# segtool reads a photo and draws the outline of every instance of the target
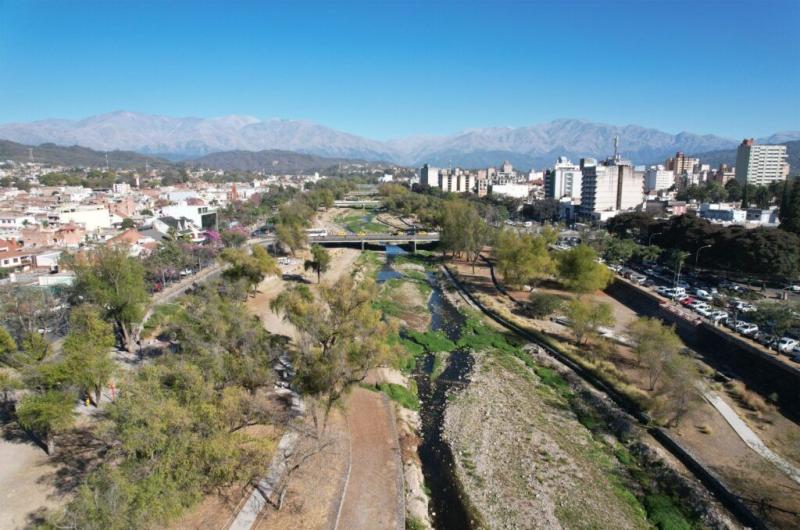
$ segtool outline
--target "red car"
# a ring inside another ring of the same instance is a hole
[[[680,301],[681,304],[685,306],[689,306],[690,304],[696,300],[695,298],[690,296]]]

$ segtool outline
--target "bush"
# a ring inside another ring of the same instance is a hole
[[[740,381],[730,381],[727,386],[730,394],[748,408],[759,413],[764,413],[769,411],[770,407],[766,401],[758,394],[748,389],[744,383]]]
[[[544,293],[534,293],[536,292],[530,294],[528,303],[526,306],[526,312],[531,316],[535,318],[543,318],[557,311],[562,306],[563,302],[561,298],[555,295]]]
[[[692,525],[686,519],[670,497],[663,495],[647,495],[644,500],[645,507],[648,515],[648,520],[661,530],[692,530]]]

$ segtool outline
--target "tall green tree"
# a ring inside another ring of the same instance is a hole
[[[42,441],[46,447],[47,453],[51,455],[55,453],[56,447],[56,437],[70,428],[74,422],[75,396],[69,392],[54,390],[49,390],[45,392],[29,394],[22,398],[16,407],[16,413],[19,424],[25,429],[30,431]]]
[[[67,267],[73,269],[76,275],[72,296],[75,305],[85,302],[91,302],[104,310],[104,317],[114,323],[119,340],[123,348],[131,352],[133,345],[132,327],[142,319],[144,306],[149,298],[144,279],[144,270],[141,262],[129,255],[129,247],[125,245],[100,246],[89,255],[78,255],[68,256],[65,260]]]
[[[572,330],[579,345],[585,345],[591,337],[596,335],[600,327],[612,326],[615,320],[611,306],[606,303],[573,299],[567,304],[565,312],[569,322],[569,326]]]
[[[344,276],[332,285],[321,285],[317,296],[306,285],[287,289],[272,302],[271,307],[295,326],[301,336],[301,344],[305,345],[297,354],[295,359],[296,383],[305,394],[318,400],[322,403],[326,418],[331,409],[351,386],[363,380],[368,370],[384,362],[391,362],[393,353],[386,340],[390,331],[389,325],[383,321],[381,311],[372,305],[378,294],[374,281],[368,280],[358,283],[349,276]]]
[[[780,210],[780,229],[800,235],[800,177],[795,177],[786,183]]]
[[[220,260],[229,266],[223,272],[223,277],[232,281],[244,280],[248,284],[248,289],[252,289],[254,294],[257,287],[266,276],[275,275],[280,275],[280,269],[275,259],[269,255],[264,246],[254,245],[249,255],[246,250],[230,248],[224,249],[220,256]]]
[[[71,329],[64,341],[63,346],[65,368],[71,381],[82,394],[92,396],[95,406],[99,406],[102,388],[106,385],[114,373],[116,366],[110,355],[110,349],[116,344],[112,325],[103,320],[98,308],[85,304],[73,309],[70,321]]]
[[[313,270],[317,275],[319,284],[321,280],[321,274],[325,272],[330,268],[331,258],[330,253],[325,248],[317,244],[311,245],[311,249],[312,260],[305,260],[304,267],[305,270]]]
[[[597,255],[593,249],[587,245],[581,244],[571,249],[557,254],[558,274],[564,284],[568,289],[580,293],[589,293],[607,287],[613,279],[613,273],[604,265],[597,262]]]
[[[543,236],[535,236],[528,234],[521,234],[514,230],[507,229],[497,232],[494,243],[493,254],[497,269],[505,282],[514,287],[518,287],[526,284],[533,285],[536,281],[551,276],[555,271],[555,263],[549,252],[547,239]]]
[[[654,390],[661,377],[668,368],[673,359],[680,351],[683,345],[674,328],[663,325],[657,318],[641,317],[632,323],[628,329],[630,335],[636,345],[634,349],[639,364],[646,366],[649,382],[649,390]]]

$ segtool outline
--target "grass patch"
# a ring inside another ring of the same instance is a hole
[[[384,393],[392,400],[404,407],[411,410],[418,411],[419,409],[419,402],[417,394],[416,382],[410,380],[411,390],[401,385],[390,383],[381,383],[375,386],[376,389]]]
[[[405,523],[405,530],[425,530],[426,526],[422,521],[416,518],[411,517],[407,517]]]
[[[661,530],[692,530],[693,526],[683,515],[681,511],[670,496],[660,494],[647,495],[644,500],[645,508],[647,512],[648,520]]]
[[[449,356],[449,352],[436,352],[434,355],[432,370],[430,376],[431,380],[436,380],[442,373],[446,367],[446,361]]]
[[[391,231],[390,227],[381,223],[374,221],[375,215],[373,212],[368,214],[362,214],[340,215],[335,218],[335,222],[345,228],[349,231],[355,233],[381,233]]]
[[[433,331],[419,332],[411,330],[406,330],[405,334],[407,338],[421,346],[429,353],[442,352],[448,352],[456,348],[456,344],[445,336],[442,331]]]
[[[402,373],[409,373],[413,371],[416,366],[417,358],[425,353],[425,348],[417,343],[395,334],[389,336],[388,341],[390,346],[394,346],[400,349],[395,365]]]

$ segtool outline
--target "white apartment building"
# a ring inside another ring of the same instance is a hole
[[[530,192],[531,188],[527,183],[507,183],[503,184],[495,184],[491,185],[491,195],[504,195],[515,198],[527,198]]]
[[[580,166],[573,163],[565,157],[559,157],[553,169],[547,172],[544,177],[545,197],[559,200],[563,198],[568,198],[580,201],[581,196],[582,180],[582,174]]]
[[[675,173],[671,170],[667,170],[663,165],[651,166],[645,171],[645,191],[654,191],[667,190],[675,184]]]
[[[439,187],[439,172],[438,168],[429,166],[430,165],[426,164],[420,169],[420,185],[431,187]]]
[[[442,191],[449,192],[458,193],[473,192],[476,186],[476,180],[474,176],[459,169],[449,171],[439,171],[438,186]]]
[[[82,225],[88,231],[111,228],[115,222],[121,222],[121,219],[111,213],[105,204],[77,205],[68,205],[70,204],[59,207],[50,218],[61,224],[73,223]]]
[[[635,171],[630,162],[615,158],[600,162],[591,158],[581,159],[582,180],[580,215],[586,218],[593,218],[601,221],[610,218],[620,211],[630,210],[643,203],[644,191],[643,175]]]
[[[160,210],[162,216],[172,217],[176,219],[184,218],[188,219],[199,229],[216,229],[217,225],[217,214],[216,210],[205,205],[191,205],[184,203],[180,204],[165,206]]]
[[[756,145],[752,139],[744,139],[738,148],[735,170],[735,179],[743,184],[766,185],[772,182],[786,180],[789,171],[787,160],[786,145]]]

